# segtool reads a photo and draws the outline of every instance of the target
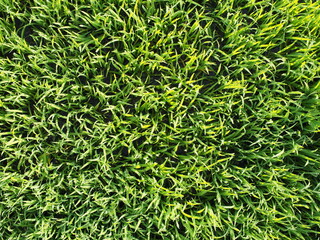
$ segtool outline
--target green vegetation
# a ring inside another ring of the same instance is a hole
[[[72,239],[162,239],[179,240],[243,239],[272,240],[319,239],[320,233],[320,28],[320,1],[277,0],[206,0],[200,1],[180,0],[0,0],[0,240],[51,239],[63,240]]]

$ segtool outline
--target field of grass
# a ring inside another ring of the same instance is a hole
[[[320,0],[202,0],[0,0],[0,240],[143,239],[194,240],[231,239],[279,240],[320,239]]]

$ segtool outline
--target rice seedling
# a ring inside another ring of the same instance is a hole
[[[0,0],[0,239],[173,239],[319,239],[320,233],[320,98],[320,2],[311,0],[282,0],[276,1],[254,0],[199,1],[165,0],[110,0],[35,0],[31,1],[11,0]]]

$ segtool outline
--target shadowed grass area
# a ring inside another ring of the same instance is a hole
[[[194,1],[170,0],[123,0],[119,1],[87,0],[0,0],[0,238],[8,240],[27,239],[109,239],[211,239],[253,239],[257,240],[286,239],[318,239],[320,234],[320,98],[320,1],[292,0],[267,1],[259,0]]]

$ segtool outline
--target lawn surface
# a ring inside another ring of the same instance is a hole
[[[135,239],[203,240],[220,239],[291,240],[320,238],[320,1],[276,0],[205,0],[201,1],[181,0],[0,0],[0,240]]]

